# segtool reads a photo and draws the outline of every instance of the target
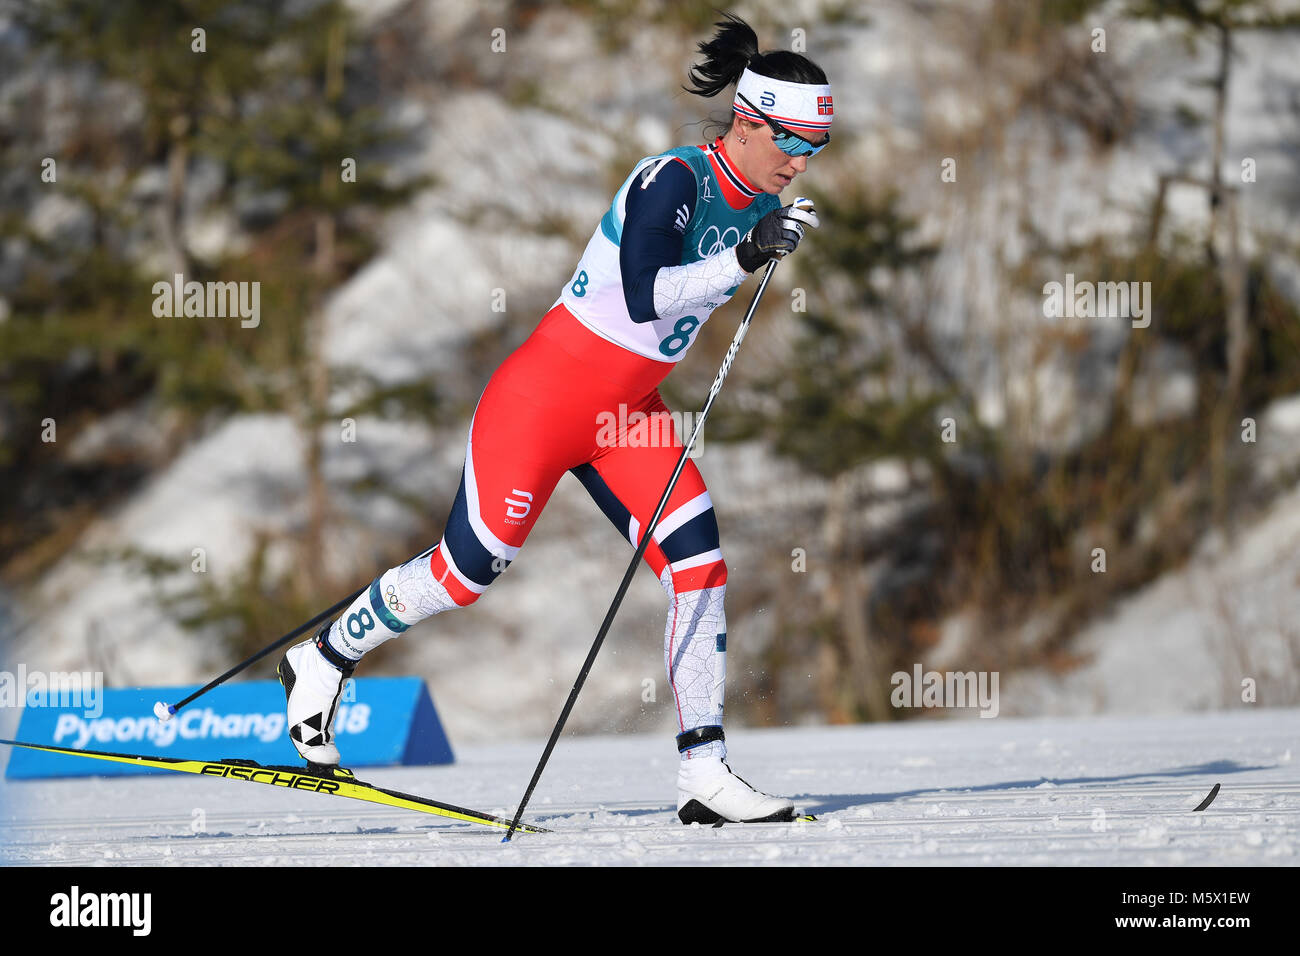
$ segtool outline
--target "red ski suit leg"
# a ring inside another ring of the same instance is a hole
[[[491,378],[478,403],[470,430],[463,481],[440,544],[430,558],[430,570],[461,607],[475,601],[518,553],[563,473],[571,470],[622,535],[634,546],[651,518],[681,454],[682,441],[656,388],[673,365],[646,359],[599,337],[558,304]],[[665,639],[666,664],[682,730],[720,721],[725,625],[721,607],[726,575],[712,503],[698,467],[688,459],[644,556],[672,599]],[[679,670],[698,683],[682,702]]]

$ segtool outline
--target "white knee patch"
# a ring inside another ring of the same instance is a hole
[[[386,571],[380,578],[381,595],[391,612],[404,624],[411,625],[443,611],[457,607],[444,586],[434,578],[430,565],[430,559],[427,555]]]

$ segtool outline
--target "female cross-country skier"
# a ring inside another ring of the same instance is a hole
[[[728,14],[711,40],[697,46],[704,59],[690,70],[687,91],[707,98],[735,83],[732,123],[712,144],[677,147],[638,162],[615,196],[558,299],[528,339],[491,375],[471,420],[462,479],[441,539],[431,553],[383,572],[341,616],[287,652],[278,668],[286,692],[290,738],[308,763],[330,766],[340,763],[331,728],[343,685],[364,654],[430,616],[473,604],[518,553],[562,474],[572,472],[629,543],[637,546],[682,452],[680,435],[673,446],[649,436],[673,434],[657,387],[688,350],[703,324],[761,265],[794,251],[806,227],[819,225],[810,200],[782,206],[777,197],[829,141],[833,97],[824,72],[804,56],[783,50],[760,53],[752,28]],[[678,722],[678,816],[684,823],[747,822],[793,819],[793,802],[754,790],[727,766],[723,729],[726,633],[724,598],[727,575],[713,505],[697,466],[688,461],[644,556],[669,597],[664,658]],[[610,441],[603,411],[632,424]]]

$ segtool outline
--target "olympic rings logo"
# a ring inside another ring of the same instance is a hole
[[[700,256],[707,258],[739,243],[741,237],[737,227],[727,227],[725,231],[720,231],[716,225],[711,225],[703,234],[697,248]],[[734,234],[734,239],[729,240],[730,234]],[[710,243],[710,233],[714,235]],[[706,243],[709,244],[706,250]]]
[[[387,587],[385,596],[388,607],[392,610],[401,612],[406,610],[405,605],[400,602],[395,590],[395,586],[390,584]]]

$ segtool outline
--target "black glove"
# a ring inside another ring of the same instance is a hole
[[[811,199],[797,198],[795,202],[765,215],[736,246],[738,264],[747,272],[752,273],[771,259],[780,258],[794,251],[804,234],[805,226],[818,227],[819,221]]]

